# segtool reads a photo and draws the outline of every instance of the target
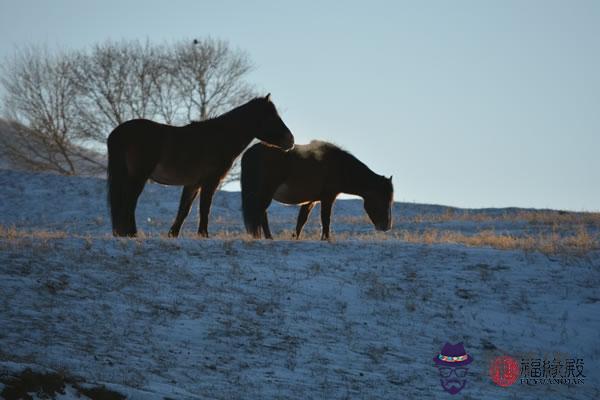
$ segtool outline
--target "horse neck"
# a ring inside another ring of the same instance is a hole
[[[363,163],[351,155],[348,155],[343,163],[345,173],[343,183],[344,188],[341,190],[345,193],[356,195],[364,198],[373,186],[373,183],[378,176]]]
[[[206,122],[217,124],[219,133],[225,140],[226,138],[225,144],[236,156],[248,146],[255,136],[257,134],[247,127],[250,126],[249,119],[252,114],[250,110],[243,106],[241,106],[211,120]]]

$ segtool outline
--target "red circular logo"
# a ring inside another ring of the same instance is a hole
[[[518,362],[514,358],[507,356],[499,356],[492,360],[489,372],[493,382],[502,387],[507,387],[515,383],[520,375],[520,370]]]

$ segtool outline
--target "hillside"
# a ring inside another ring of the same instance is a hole
[[[58,152],[56,148],[48,154],[48,149],[54,148],[45,142],[41,137],[33,133],[34,131],[14,121],[10,121],[0,118],[0,168],[27,171],[57,171],[57,166],[69,170],[62,157],[57,156]],[[106,156],[91,149],[74,144],[70,145],[70,160],[77,175],[92,176],[104,175],[104,171],[106,163]],[[51,163],[48,158],[49,154],[53,155]]]
[[[594,399],[599,397],[600,359],[600,252],[597,248],[598,215],[516,209],[463,210],[440,206],[398,203],[394,204],[395,230],[375,236],[358,200],[338,201],[333,217],[334,242],[287,240],[298,209],[275,204],[269,210],[276,241],[252,241],[242,234],[238,192],[217,193],[210,226],[211,240],[196,239],[197,211],[190,214],[181,239],[163,237],[177,209],[180,190],[149,184],[141,198],[137,217],[143,234],[139,239],[115,239],[110,236],[104,180],[0,170],[0,290],[0,376],[14,376],[25,369],[63,373],[80,386],[102,386],[135,399],[328,398],[449,398],[441,388],[432,360],[445,342],[462,342],[474,358],[461,399],[548,398]],[[584,359],[586,380],[582,386],[516,384],[505,389],[491,383],[488,371],[490,359],[498,355],[526,356],[558,353]],[[462,237],[479,237],[483,231],[520,239],[554,234],[580,238],[584,229],[588,246],[555,247],[555,251],[509,250],[452,243],[447,235],[427,242],[425,232],[451,232]],[[306,237],[313,238],[318,228],[318,210],[314,210]],[[78,398],[70,385],[63,398]]]

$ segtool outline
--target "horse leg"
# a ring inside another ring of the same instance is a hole
[[[263,232],[266,239],[273,239],[269,226],[268,221],[268,217],[267,210],[271,202],[270,196],[267,195],[257,200],[253,208],[250,212],[252,213],[257,225],[255,232],[248,231],[248,233],[251,233],[254,239],[261,239],[261,227]],[[249,212],[247,209],[246,212],[245,218]]]
[[[203,237],[208,237],[208,218],[212,201],[213,196],[218,186],[219,181],[204,185],[201,188],[199,212],[200,216],[198,234]]]
[[[264,216],[262,220],[262,226],[264,233],[266,239],[273,239],[272,235],[271,234],[268,222],[267,211],[265,210],[264,212]]]
[[[133,237],[137,235],[137,230],[135,216],[135,211],[138,199],[145,185],[147,178],[130,178],[126,194],[126,200],[124,205],[123,220],[126,226],[124,235],[127,236]]]
[[[299,239],[303,228],[314,206],[314,202],[313,202],[302,205],[301,207],[298,215],[296,228],[295,239]]]
[[[321,202],[321,213],[322,231],[321,240],[329,240],[330,236],[330,221],[331,213],[333,205],[335,198],[333,199],[323,199]]]
[[[180,203],[177,215],[168,233],[169,237],[177,237],[179,234],[182,225],[185,219],[188,215],[191,207],[198,193],[199,185],[195,185],[193,186],[184,186],[181,196]]]

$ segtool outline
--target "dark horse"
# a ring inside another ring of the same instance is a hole
[[[262,229],[266,238],[272,238],[268,224],[267,209],[273,199],[286,204],[301,204],[297,221],[295,237],[299,238],[303,227],[316,202],[321,202],[322,240],[328,239],[330,232],[330,217],[333,204],[339,193],[347,193],[361,196],[364,200],[364,207],[376,229],[386,231],[391,228],[391,207],[393,200],[393,192],[392,177],[388,178],[376,174],[350,153],[330,143],[319,141],[313,141],[306,145],[296,145],[293,150],[286,152],[276,148],[259,143],[248,149],[242,157],[242,207],[245,225],[248,232],[256,238],[260,238]]]
[[[137,232],[135,218],[135,210],[138,198],[147,180],[151,179],[162,184],[184,186],[177,215],[169,232],[169,236],[177,236],[195,198],[200,190],[200,217],[198,234],[207,237],[208,216],[213,195],[221,180],[231,167],[234,161],[253,139],[257,138],[288,151],[294,144],[293,135],[284,123],[268,96],[256,98],[218,117],[180,127],[171,126],[142,119],[131,120],[120,125],[108,136],[108,197],[111,213],[113,232],[114,236],[135,236]]]

